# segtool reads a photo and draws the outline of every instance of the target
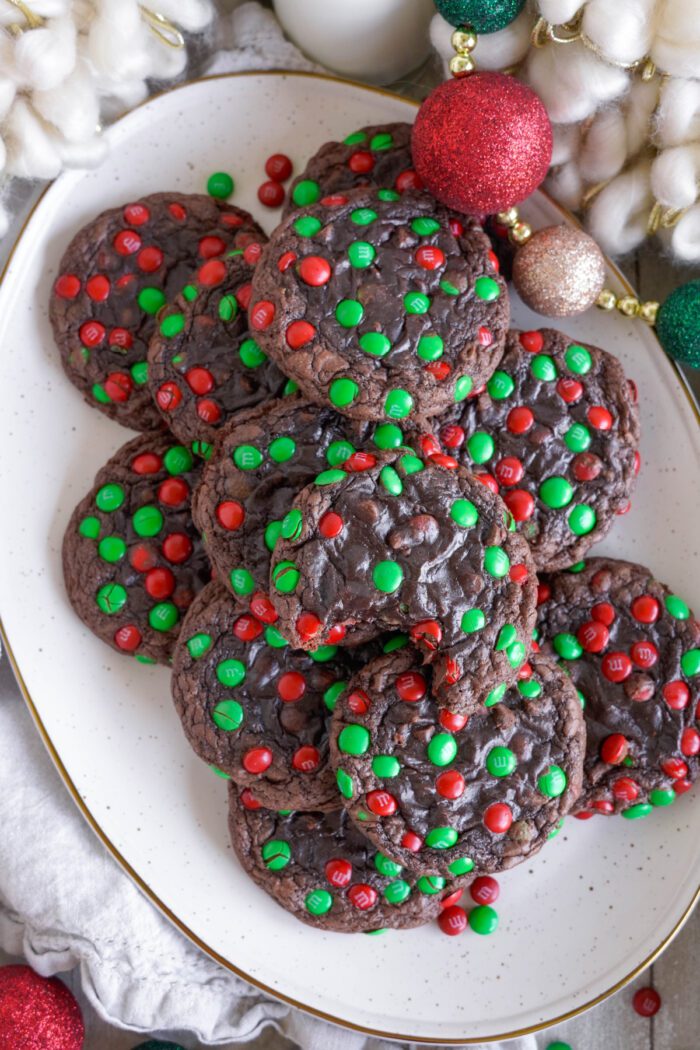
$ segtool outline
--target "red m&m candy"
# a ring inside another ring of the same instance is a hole
[[[650,987],[640,988],[635,994],[632,1001],[634,1010],[642,1017],[650,1017],[655,1015],[661,1007],[661,999],[657,991]]]
[[[456,936],[462,934],[468,926],[467,915],[464,909],[456,905],[452,905],[444,909],[438,917],[438,924],[441,931],[448,936]]]

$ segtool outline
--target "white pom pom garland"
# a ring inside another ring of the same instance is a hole
[[[213,18],[213,0],[157,0],[158,15],[136,0],[33,0],[19,7],[0,1],[0,175],[36,179],[53,179],[65,166],[92,167],[103,159],[107,148],[99,134],[99,122],[113,118],[142,100],[148,94],[148,79],[166,80],[180,75],[186,67],[187,55],[182,32],[201,32]],[[8,215],[0,203],[0,237],[8,228]]]

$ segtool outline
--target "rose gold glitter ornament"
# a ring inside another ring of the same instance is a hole
[[[36,974],[30,967],[22,965],[0,967],[0,1050],[81,1050],[84,1042],[84,1026],[80,1009],[77,1002],[67,987],[55,978],[47,979]]]
[[[594,305],[603,287],[605,276],[604,257],[593,239],[582,231],[565,225],[545,227],[536,232],[516,253],[513,265],[513,282],[522,300],[535,312],[551,317],[563,317],[578,314]]]

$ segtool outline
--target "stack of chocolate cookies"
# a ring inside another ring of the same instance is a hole
[[[194,195],[158,194],[104,213],[77,235],[64,256],[50,308],[67,375],[98,409],[143,433],[113,455],[73,514],[63,543],[69,599],[86,625],[111,646],[142,661],[171,664],[174,702],[193,750],[229,783],[231,841],[245,871],[286,909],[317,928],[355,932],[420,925],[456,903],[466,884],[531,858],[557,832],[565,814],[618,813],[631,820],[670,804],[693,783],[700,765],[700,630],[686,604],[638,565],[583,557],[626,510],[639,466],[637,394],[613,355],[554,330],[511,332],[508,293],[489,241],[475,219],[451,212],[424,192],[411,168],[408,126],[367,127],[321,149],[293,184],[283,220],[268,239],[245,211]]]

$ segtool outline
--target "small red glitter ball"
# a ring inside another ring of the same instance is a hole
[[[72,994],[65,985],[55,978],[45,979],[34,972],[30,967],[22,965],[0,967],[0,1050],[71,1050],[81,1050],[84,1042],[84,1024],[79,1006]]]
[[[433,90],[420,108],[413,128],[412,147],[414,166],[425,187],[441,202],[460,211],[479,215],[504,210],[528,197],[545,177],[551,160],[552,134],[550,122],[542,102],[530,88],[508,75],[488,71],[446,81]]]

